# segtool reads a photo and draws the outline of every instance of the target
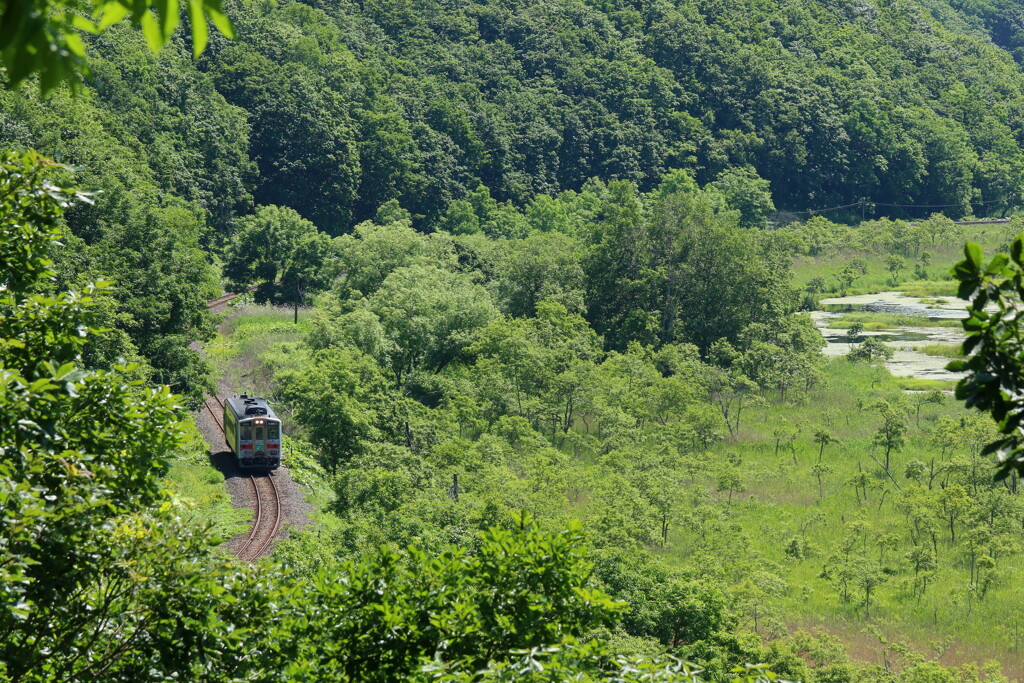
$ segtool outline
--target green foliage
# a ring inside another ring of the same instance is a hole
[[[727,170],[710,186],[721,193],[728,208],[739,211],[741,226],[751,228],[762,228],[766,226],[771,215],[776,210],[771,196],[769,183],[758,176],[756,170],[749,166]]]
[[[576,241],[562,234],[537,231],[520,241],[512,242],[509,246],[509,253],[500,261],[496,278],[497,297],[506,312],[514,317],[535,315],[540,302],[548,300],[557,302],[573,313],[583,313],[585,308],[584,273],[578,255],[579,246]]]
[[[375,395],[379,394],[383,378],[375,365],[359,353],[338,349],[326,349],[315,357],[315,370],[304,372],[286,385],[286,395],[301,406],[296,417],[306,428],[312,442],[319,447],[324,465],[333,470],[338,465],[361,451],[364,439],[375,435],[376,414],[373,408]]]
[[[862,331],[867,329],[873,331],[891,329],[898,329],[902,327],[958,327],[960,323],[956,320],[928,318],[922,315],[915,315],[868,312],[846,313],[838,318],[829,321],[828,326],[834,329],[852,329],[855,325],[859,325]]]
[[[412,229],[407,220],[400,220],[382,225],[368,222],[357,225],[352,234],[340,237],[337,241],[340,254],[340,266],[344,273],[344,283],[346,288],[361,295],[367,295],[377,290],[389,274],[397,268],[414,264],[432,254],[434,244],[425,236]]]
[[[407,562],[391,551],[367,558],[346,570],[349,580],[341,583],[328,576],[317,577],[312,588],[319,593],[322,611],[310,622],[307,633],[320,635],[305,642],[319,651],[314,658],[325,663],[337,659],[339,675],[370,680],[407,680],[427,664],[455,671],[475,671],[511,657],[515,651],[560,644],[610,617],[620,605],[589,585],[590,566],[581,554],[579,530],[553,537],[528,531],[516,533],[496,530],[484,535],[474,555],[454,550],[432,558],[413,550]]]
[[[892,282],[897,283],[899,282],[899,275],[905,266],[905,261],[898,255],[893,254],[888,256],[887,256],[885,261],[887,270],[889,271],[892,279]]]
[[[85,45],[80,32],[97,34],[127,18],[142,32],[154,53],[167,43],[178,28],[181,16],[178,3],[143,0],[123,0],[82,3],[73,0],[69,2],[50,2],[38,0],[28,3],[6,2],[0,20],[5,29],[0,46],[9,86],[17,86],[33,75],[38,75],[40,88],[45,95],[63,82],[76,86],[80,83],[81,72],[89,73]],[[223,10],[220,0],[189,0],[187,8],[194,54],[197,58],[206,47],[209,38],[208,19],[227,37],[234,37],[233,26]]]
[[[843,3],[763,3],[747,0],[722,8],[711,2],[672,2],[640,10],[618,0],[606,5],[540,3],[519,14],[489,0],[422,13],[400,4],[268,5],[189,0],[189,34],[178,31],[179,6],[138,2],[9,4],[4,10],[9,45],[3,46],[9,75],[16,84],[32,71],[48,93],[87,64],[93,73],[79,89],[107,112],[74,127],[139,138],[125,158],[162,170],[162,178],[184,190],[193,175],[212,175],[221,186],[242,182],[258,203],[289,206],[330,234],[340,234],[396,200],[421,228],[522,237],[528,224],[512,206],[525,207],[545,230],[571,222],[544,199],[583,190],[592,178],[624,180],[648,192],[672,169],[684,169],[712,188],[718,204],[738,212],[742,225],[762,227],[779,209],[797,212],[873,200],[828,216],[848,219],[865,207],[881,215],[924,218],[918,206],[945,206],[954,217],[983,209],[1005,214],[1019,203],[1024,172],[1020,140],[1021,73],[1006,51],[1019,51],[1019,26],[1011,9],[991,9],[958,0],[915,0],[894,5],[867,0],[859,14]],[[168,119],[195,117],[190,93],[177,87],[184,79],[209,82],[248,119],[223,138],[208,135],[225,111],[220,109],[190,136]],[[157,59],[172,68],[156,79],[137,65],[154,57],[123,47],[131,41],[164,47]],[[3,137],[21,144],[41,145],[19,129],[33,113],[10,105],[2,108],[15,124]],[[207,51],[207,19],[238,41],[230,45],[215,35]],[[220,159],[177,154],[201,142]],[[111,80],[129,83],[132,90],[109,89]],[[118,31],[125,18],[143,31]],[[138,135],[146,126],[161,129],[158,136]]]
[[[561,304],[546,301],[539,304],[536,318],[505,320],[493,323],[481,330],[471,350],[478,358],[477,369],[480,387],[491,389],[481,396],[485,405],[502,413],[510,413],[526,418],[537,430],[545,430],[544,423],[551,421],[550,431],[568,432],[573,426],[589,383],[594,381],[594,361],[600,354],[599,340],[580,315],[570,315]]]
[[[253,196],[257,203],[292,208],[326,232],[338,234],[350,226],[360,175],[358,146],[354,139],[353,122],[341,97],[332,91],[320,88],[317,78],[297,78],[292,70],[240,45],[233,45],[218,52],[212,79],[227,102],[247,111],[250,125],[249,154],[260,171]]]
[[[294,210],[270,205],[261,207],[255,215],[241,219],[228,251],[224,272],[234,291],[242,292],[254,285],[256,303],[270,302],[301,303],[304,298],[328,288],[333,283],[335,258],[331,240],[310,222],[304,219]]]
[[[868,337],[851,349],[846,357],[852,362],[865,362],[870,363],[880,360],[887,360],[893,357],[894,351],[883,342],[874,337]]]
[[[138,216],[127,220],[99,242],[83,251],[96,260],[74,279],[79,281],[86,276],[113,278],[112,295],[116,301],[112,320],[100,320],[101,324],[120,328],[150,366],[149,378],[183,394],[191,406],[197,406],[202,393],[211,387],[207,365],[189,345],[193,341],[204,340],[213,334],[213,322],[205,304],[212,290],[210,264],[198,246],[197,226],[185,212],[156,210],[144,217]],[[110,350],[103,350],[103,357],[117,359]]]
[[[380,288],[367,299],[367,309],[379,319],[388,343],[384,358],[398,384],[410,373],[419,370],[436,372],[460,358],[471,342],[473,333],[496,317],[497,312],[486,291],[463,275],[444,271],[434,266],[410,266],[396,269],[382,282]]]
[[[94,640],[95,648],[70,632],[113,584],[81,590],[37,623],[67,624],[41,677],[337,680],[364,662],[357,676],[382,660],[374,640],[388,642],[382,679],[689,678],[697,674],[672,660],[633,662],[628,653],[664,650],[701,662],[707,677],[722,680],[741,662],[766,661],[782,674],[803,680],[854,680],[867,675],[822,639],[785,636],[785,625],[810,619],[838,628],[868,618],[903,617],[914,638],[950,631],[975,644],[983,623],[1014,602],[1020,514],[1010,485],[993,485],[977,453],[992,434],[932,396],[907,398],[880,366],[823,362],[816,332],[790,285],[790,258],[797,253],[803,306],[811,309],[821,294],[882,288],[913,270],[913,288],[933,295],[951,287],[929,265],[945,257],[965,231],[941,215],[915,222],[885,217],[850,228],[818,216],[778,230],[762,230],[787,214],[870,198],[851,211],[916,219],[920,210],[899,205],[946,205],[951,217],[979,209],[1006,214],[1020,202],[1023,168],[1020,69],[996,45],[1019,52],[1019,34],[1004,1],[511,4],[490,1],[422,8],[404,3],[231,3],[235,44],[215,37],[200,61],[202,22],[193,21],[193,40],[173,34],[174,20],[131,16],[165,47],[156,56],[127,25],[87,39],[92,73],[75,99],[41,70],[40,85],[53,93],[47,101],[24,89],[0,93],[0,137],[6,145],[35,146],[77,167],[53,170],[93,191],[97,201],[69,206],[52,279],[35,287],[71,324],[84,320],[62,292],[112,279],[107,295],[97,288],[90,325],[113,330],[65,343],[71,328],[34,336],[17,332],[49,305],[3,313],[3,358],[68,358],[101,372],[68,382],[127,385],[124,396],[145,396],[135,377],[168,384],[194,401],[209,387],[205,365],[186,346],[213,333],[203,302],[219,292],[215,266],[224,255],[231,289],[257,285],[257,299],[290,304],[301,293],[324,292],[318,310],[293,332],[271,314],[209,351],[251,369],[243,382],[266,385],[294,424],[302,469],[329,507],[324,539],[305,537],[272,595],[261,576],[241,578],[204,556],[200,534],[174,546],[173,534],[184,533],[165,516],[145,511],[165,499],[142,472],[138,434],[118,436],[130,463],[117,471],[140,481],[127,501],[148,497],[89,541],[81,552],[95,552],[95,571],[69,587],[125,578],[132,590],[106,606],[125,617]],[[617,624],[592,589],[582,539],[600,549],[597,575],[614,596],[630,601]],[[996,370],[1010,377],[1012,303],[999,310],[1006,321],[978,332],[1000,350]],[[979,365],[969,381],[994,407],[1018,395],[1012,381],[993,389],[991,368]],[[509,510],[531,509],[541,528],[557,532],[582,519],[583,528],[563,536],[514,530]],[[905,653],[906,680],[948,675],[921,662],[912,645],[882,645]],[[887,349],[869,336],[856,350],[866,361],[884,359]],[[904,324],[907,319],[850,317],[837,326]],[[6,278],[35,277],[10,255],[1,264]],[[13,513],[11,529],[30,528],[34,517]],[[1005,271],[977,287],[1001,287]],[[29,214],[44,204],[12,200]],[[359,558],[338,570],[336,555]]]
[[[138,671],[138,650],[170,635],[173,623],[183,633],[191,632],[200,619],[194,593],[213,588],[195,584],[193,557],[202,539],[177,521],[168,506],[159,476],[166,470],[166,454],[179,438],[176,404],[166,388],[150,391],[127,379],[132,368],[116,367],[109,372],[84,370],[79,364],[82,348],[99,333],[91,325],[92,291],[46,294],[44,287],[52,273],[47,256],[58,233],[54,228],[62,211],[81,196],[49,184],[46,164],[33,156],[5,157],[0,177],[3,294],[0,298],[0,449],[4,454],[0,476],[5,483],[0,543],[4,607],[0,613],[1,657],[14,680],[72,679]]]
[[[1019,388],[1022,354],[1017,309],[1024,294],[1022,267],[1024,256],[1024,239],[1017,237],[1012,243],[1009,254],[999,252],[986,264],[980,247],[974,243],[967,243],[964,250],[965,258],[954,267],[953,273],[959,282],[959,296],[969,302],[969,317],[962,322],[967,337],[962,347],[967,360],[953,361],[948,366],[951,370],[967,371],[968,375],[957,384],[956,397],[966,401],[967,406],[989,412],[996,421],[1003,437],[987,445],[983,453],[996,455],[999,462],[997,477],[1024,476],[1024,445],[1021,441],[1020,429],[1023,418]]]
[[[928,344],[923,346],[915,347],[915,349],[927,355],[952,358],[964,358],[962,346],[958,344]]]
[[[699,669],[673,660],[634,660],[612,653],[594,633],[594,627],[608,627],[625,607],[598,587],[579,524],[555,534],[543,533],[523,514],[508,531],[495,527],[477,536],[472,553],[458,547],[430,554],[411,546],[403,554],[388,548],[309,573],[276,566],[242,571],[211,556],[205,529],[184,524],[161,480],[169,450],[180,440],[179,410],[165,386],[153,392],[125,379],[128,368],[89,372],[76,366],[80,353],[97,331],[90,327],[91,297],[68,291],[51,296],[41,289],[51,274],[47,258],[62,210],[81,196],[46,183],[46,166],[35,157],[5,158],[0,180],[4,284],[0,305],[0,475],[5,484],[0,500],[0,574],[2,590],[0,661],[5,679],[32,681],[96,678],[115,680],[521,680],[524,674],[548,680],[698,680]],[[712,591],[708,602],[685,589],[671,596],[673,640],[716,629],[721,621],[721,597]],[[382,506],[403,498],[395,470],[382,470],[349,502]],[[775,680],[774,674],[761,666],[738,669],[730,680]]]
[[[676,190],[677,176],[666,176],[659,194],[647,208],[631,187],[618,181],[608,184],[601,222],[596,224],[588,238],[591,245],[587,261],[587,315],[612,348],[624,349],[630,340],[652,345],[678,341],[692,343],[704,350],[720,337],[734,340],[749,323],[770,323],[786,310],[788,303],[788,270],[784,256],[736,225],[734,215],[716,213],[710,197],[686,179],[687,190]],[[707,307],[712,300],[716,304],[713,314]]]
[[[824,365],[816,355],[822,341],[804,319],[787,317],[774,325],[750,325],[735,345],[716,342],[704,360],[694,346],[669,344],[657,350],[633,344],[624,353],[604,352],[587,321],[552,302],[542,302],[533,318],[497,318],[477,332],[465,354],[435,373],[417,373],[400,387],[384,381],[353,348],[374,347],[367,310],[339,313],[362,300],[346,293],[326,302],[307,335],[318,356],[301,349],[289,354],[277,372],[294,415],[323,408],[319,418],[301,421],[312,437],[331,414],[363,408],[369,427],[358,433],[357,450],[336,463],[333,529],[308,554],[311,564],[326,553],[364,556],[382,542],[409,543],[438,554],[452,541],[472,554],[479,542],[472,530],[507,525],[506,510],[529,509],[544,528],[559,529],[576,517],[598,550],[596,574],[609,594],[631,603],[615,627],[612,653],[649,652],[662,648],[705,667],[707,677],[725,676],[740,661],[765,661],[785,676],[811,681],[836,667],[859,671],[843,654],[804,664],[782,626],[785,619],[821,619],[832,628],[900,615],[916,638],[955,633],[966,643],[980,643],[983,626],[1010,597],[1006,582],[1016,550],[1006,550],[1017,532],[1012,492],[986,479],[984,461],[976,455],[989,433],[965,420],[958,407],[902,395],[897,381],[880,368],[838,360]],[[762,386],[746,377],[778,355],[814,367],[818,377],[783,394],[772,381]],[[358,376],[324,381],[301,397],[288,391],[331,366]],[[563,661],[555,651],[534,655],[534,662]],[[333,385],[342,389],[346,405],[328,395]],[[917,647],[909,643],[901,651],[913,662]],[[751,578],[761,572],[778,576],[777,582]],[[976,578],[969,579],[972,547]],[[774,431],[783,420],[794,429]]]

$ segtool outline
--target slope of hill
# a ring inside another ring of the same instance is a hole
[[[873,199],[880,214],[922,213],[884,204],[947,205],[949,215],[999,212],[1016,203],[1024,172],[1022,114],[1024,76],[1010,55],[1017,43],[1012,4],[932,1],[782,2],[680,0],[676,2],[412,3],[231,3],[239,40],[216,39],[198,63],[191,63],[181,39],[153,58],[135,33],[118,29],[91,43],[95,70],[89,81],[89,107],[38,106],[27,93],[6,96],[4,141],[34,145],[102,175],[79,144],[55,138],[44,118],[79,137],[91,128],[129,148],[120,154],[145,168],[160,188],[202,208],[214,229],[222,232],[255,201],[291,206],[329,232],[338,233],[373,215],[386,200],[396,198],[428,228],[440,221],[452,204],[482,183],[496,199],[525,203],[538,194],[580,189],[590,177],[631,180],[648,190],[668,168],[690,169],[703,184],[730,168],[751,166],[770,183],[775,206],[792,212]]]
[[[76,239],[64,270],[71,279],[95,266],[122,284],[109,323],[125,332],[119,346],[105,353],[149,359],[153,375],[187,393],[206,373],[198,359],[186,352],[163,353],[209,334],[200,303],[214,288],[195,285],[216,278],[198,255],[201,247],[216,252],[255,203],[289,206],[330,234],[343,233],[393,199],[410,212],[418,229],[475,230],[464,220],[468,201],[487,196],[521,206],[565,190],[580,190],[590,178],[627,180],[649,190],[669,168],[687,169],[702,183],[718,179],[737,200],[758,207],[758,221],[774,208],[796,212],[871,201],[831,213],[924,216],[940,207],[950,215],[1002,213],[1018,203],[1024,178],[1024,76],[1012,57],[1019,41],[1019,14],[1011,1],[983,3],[857,0],[848,2],[678,0],[674,2],[342,2],[228,3],[240,37],[231,43],[218,35],[196,63],[182,34],[155,57],[139,33],[120,26],[88,42],[93,74],[74,102],[63,91],[41,102],[30,86],[0,95],[0,143],[32,147],[76,167],[77,184],[103,193],[102,200],[67,217]]]

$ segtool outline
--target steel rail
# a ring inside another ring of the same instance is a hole
[[[256,479],[254,475],[250,475],[250,482],[252,483],[255,495],[256,505],[256,518],[251,533],[242,546],[237,552],[238,556],[242,557],[249,548],[255,539],[259,530],[262,519],[262,501]],[[260,555],[256,554],[252,559],[255,559]]]
[[[266,478],[270,483],[273,492],[275,503],[275,515],[273,524],[270,532],[266,539],[250,560],[255,560],[268,554],[270,546],[278,532],[281,524],[282,512],[281,497],[272,474],[268,472]]]
[[[212,309],[218,306],[226,303],[230,301],[238,296],[237,294],[229,293],[215,299],[207,301],[206,305],[208,309]]]
[[[225,427],[223,423],[223,416],[211,406],[210,399],[204,396],[204,404],[213,417],[223,436],[225,433]],[[219,398],[214,397],[222,410],[223,408],[223,404]]]
[[[208,309],[212,309],[229,302],[238,297],[241,296],[241,293],[227,293],[212,300],[208,300],[206,303]],[[252,285],[247,288],[248,293],[257,291],[258,287],[257,285]],[[280,285],[281,281],[275,281],[274,285]]]

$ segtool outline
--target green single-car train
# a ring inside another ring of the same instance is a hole
[[[280,467],[282,434],[280,421],[264,399],[251,397],[244,394],[239,397],[232,397],[224,401],[224,432],[226,441],[234,454],[239,468],[245,470],[272,470]]]

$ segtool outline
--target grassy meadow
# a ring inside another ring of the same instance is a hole
[[[212,466],[207,445],[193,422],[184,422],[185,439],[172,458],[168,475],[169,484],[184,508],[184,515],[201,525],[210,527],[218,539],[225,540],[245,529],[251,517],[251,511],[246,508],[240,509],[232,507],[230,496],[225,488],[223,475]]]
[[[996,561],[993,583],[981,600],[972,580],[970,553],[962,544],[964,529],[954,544],[948,529],[938,531],[935,575],[922,595],[912,589],[914,572],[904,566],[910,514],[898,501],[897,483],[906,491],[922,485],[905,478],[910,463],[941,464],[960,457],[950,468],[980,467],[979,479],[989,477],[990,461],[974,457],[992,426],[968,411],[948,393],[943,405],[926,404],[910,418],[904,446],[892,455],[893,482],[873,458],[880,458],[880,446],[873,440],[883,418],[868,406],[880,400],[914,402],[921,392],[952,389],[951,382],[893,377],[883,369],[835,359],[826,366],[827,384],[810,392],[803,402],[786,405],[773,404],[752,408],[737,441],[718,447],[757,464],[759,475],[747,478],[742,502],[734,504],[738,524],[752,549],[781,571],[789,586],[771,604],[789,628],[821,629],[840,637],[854,656],[880,664],[908,659],[903,650],[950,665],[998,659],[1006,676],[1024,681],[1024,598],[1017,589],[1024,575],[1021,561],[1020,510],[1014,512],[1018,527],[1005,558]],[[847,290],[848,296],[895,290],[941,307],[956,306],[956,285],[947,272],[963,255],[958,243],[923,247],[931,257],[922,279],[909,258],[895,282],[882,254],[860,250],[842,250],[824,257],[794,257],[794,283],[803,287],[816,276],[826,279],[826,296],[839,296],[838,272],[856,258],[866,264],[866,271]],[[873,596],[870,620],[861,604],[843,603],[833,584],[822,577],[823,567],[837,548],[852,544],[875,554],[885,577]],[[910,327],[959,327],[958,321],[881,313],[854,312],[829,320],[828,328],[847,329],[856,323],[870,332]],[[1009,236],[1007,225],[966,226],[963,240],[979,243],[987,255],[1006,247]],[[977,433],[975,443],[956,443],[941,427],[944,421],[966,419]],[[962,357],[959,344],[926,343],[913,346],[919,353],[952,359]],[[800,431],[792,449],[776,451],[778,425],[791,425]],[[815,470],[821,445],[812,439],[818,429],[825,429],[838,440],[824,447],[821,487]],[[809,551],[800,559],[786,553],[786,544],[798,536]],[[855,494],[853,481],[864,471],[871,477],[867,493]],[[689,534],[677,529],[678,547],[669,553],[683,560]],[[932,486],[943,486],[942,476]]]
[[[862,329],[870,331],[899,329],[905,327],[942,327],[961,328],[960,320],[951,320],[935,319],[921,316],[875,312],[854,312],[844,314],[840,317],[830,320],[827,326],[833,329],[848,329],[858,323],[862,325]]]
[[[730,523],[720,525],[715,543],[724,553],[741,551],[759,558],[765,568],[783,581],[782,588],[765,599],[762,621],[790,631],[800,628],[822,630],[842,638],[861,659],[882,664],[886,655],[895,659],[902,643],[928,659],[943,651],[942,662],[950,665],[997,658],[1012,679],[1024,679],[1024,664],[1018,654],[1022,643],[1011,628],[1024,615],[1024,598],[1017,588],[1024,579],[1018,534],[1004,558],[996,559],[996,578],[983,599],[972,586],[970,564],[962,537],[970,531],[956,522],[957,542],[952,544],[948,529],[937,529],[937,569],[923,595],[913,590],[914,572],[908,565],[908,513],[900,506],[900,494],[928,488],[927,474],[919,483],[905,477],[914,462],[939,469],[977,448],[990,436],[990,425],[981,419],[972,424],[975,442],[944,443],[943,423],[958,422],[969,413],[948,395],[942,404],[922,403],[918,420],[916,400],[925,394],[906,393],[903,385],[881,367],[850,363],[840,357],[826,365],[827,382],[797,402],[752,407],[743,419],[737,438],[716,446],[711,457],[743,463],[742,490],[729,501],[712,472],[696,481]],[[880,562],[881,582],[873,591],[869,615],[858,597],[844,603],[834,583],[821,576],[832,555],[848,549]],[[881,400],[907,403],[909,415],[905,446],[891,454],[890,479],[881,465],[885,450],[873,441],[883,420],[873,404]],[[702,543],[698,533],[680,524],[671,534],[663,555],[684,566],[691,562],[691,551]],[[973,457],[953,467],[976,467],[979,479],[990,478],[991,462]],[[814,439],[817,431],[826,430],[836,442],[822,445]],[[855,491],[860,474],[865,474],[866,490]],[[948,480],[940,474],[932,484],[937,491]],[[743,576],[734,576],[734,586],[743,587]]]
[[[869,294],[884,291],[900,291],[915,297],[950,297],[956,295],[956,284],[949,276],[950,267],[963,257],[962,244],[966,241],[977,242],[987,254],[1005,247],[1012,236],[1006,224],[963,226],[961,240],[922,245],[921,251],[929,254],[930,265],[923,266],[926,277],[920,279],[915,272],[915,259],[907,258],[895,284],[886,263],[886,254],[868,250],[842,248],[817,256],[796,256],[793,261],[794,285],[802,289],[816,277],[823,278],[826,284],[825,296],[837,296],[840,290],[837,273],[854,259],[862,259],[867,270],[847,288],[847,295]]]

